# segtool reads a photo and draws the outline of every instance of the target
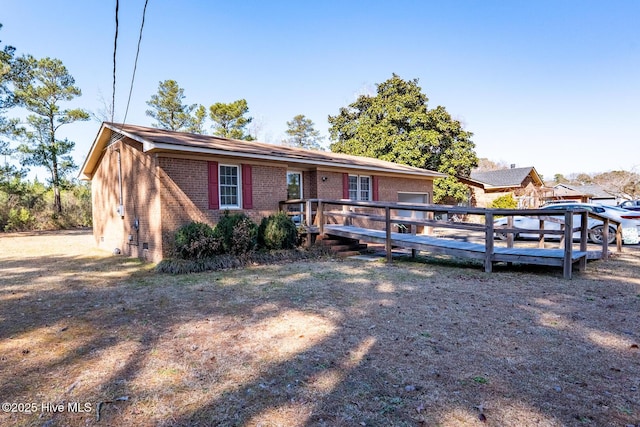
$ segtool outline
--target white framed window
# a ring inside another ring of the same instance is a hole
[[[303,199],[303,173],[299,171],[287,171],[287,200],[296,199]],[[304,204],[298,204],[296,205],[288,205],[288,211],[292,220],[293,220],[296,225],[302,224],[303,220]]]
[[[221,164],[219,167],[219,189],[220,209],[239,209],[241,206],[241,192],[240,171],[240,167],[236,165],[225,165]]]
[[[371,182],[371,176],[349,175],[349,199],[351,200],[372,201]]]
[[[303,195],[302,172],[294,171],[287,171],[287,200],[294,199],[302,199]]]

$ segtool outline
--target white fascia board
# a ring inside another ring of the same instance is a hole
[[[105,124],[105,128],[106,127],[117,133],[121,134],[131,139],[139,142],[143,144],[143,151],[148,151],[153,149],[155,145],[154,143],[143,138],[135,134],[131,133],[119,128],[118,126],[114,126]]]
[[[173,144],[161,143],[149,143],[151,148],[144,147],[144,152],[157,150],[185,152],[211,155],[266,160],[278,162],[295,163],[308,165],[311,164],[321,166],[344,168],[390,173],[394,173],[425,177],[436,178],[445,177],[445,174],[437,173],[424,173],[408,171],[395,171],[380,167],[357,165],[326,161],[313,161],[289,157],[273,156],[260,154],[237,152],[231,152],[227,150],[220,150],[212,148],[208,148],[189,146],[177,146]],[[141,138],[137,138],[138,141],[145,143]]]

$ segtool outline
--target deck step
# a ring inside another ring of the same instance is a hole
[[[342,241],[338,239],[322,239],[316,241],[323,246],[331,246],[338,245],[342,244]]]
[[[344,251],[338,252],[337,251],[336,256],[341,257],[347,257],[360,255],[362,254],[358,251],[354,251],[356,250],[352,251]]]
[[[353,245],[347,244],[344,244],[340,245],[333,245],[328,248],[333,252],[339,252],[350,251],[354,250]]]

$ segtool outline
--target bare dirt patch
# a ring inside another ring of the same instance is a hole
[[[93,250],[92,236],[85,232],[0,235],[0,400],[15,404],[0,411],[0,425],[33,426],[121,425],[150,426],[478,426],[557,426],[566,425],[623,426],[640,424],[640,257],[635,247],[608,262],[594,262],[568,282],[557,269],[504,267],[489,275],[472,265],[432,259],[421,262],[398,261],[389,267],[382,262],[344,261],[305,261],[227,271],[176,276],[156,274],[150,265]]]

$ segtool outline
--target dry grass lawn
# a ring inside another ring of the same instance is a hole
[[[0,425],[5,426],[571,426],[640,426],[640,248],[625,248],[625,253],[608,262],[594,262],[570,281],[562,280],[560,268],[500,267],[492,275],[466,263],[397,261],[390,267],[381,262],[319,260],[179,276],[155,274],[151,266],[94,250],[89,232],[73,232],[0,235],[0,399],[3,403]]]

